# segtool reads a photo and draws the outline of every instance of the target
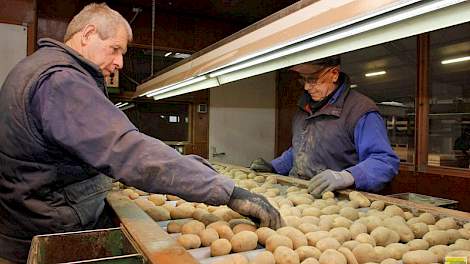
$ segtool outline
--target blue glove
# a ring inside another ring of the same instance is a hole
[[[310,181],[308,187],[308,192],[312,195],[317,198],[321,197],[324,192],[337,190],[346,188],[354,184],[354,179],[351,173],[344,170],[339,172],[328,169],[314,176]]]

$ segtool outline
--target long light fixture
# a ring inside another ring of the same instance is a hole
[[[386,71],[376,71],[378,72],[373,72],[365,73],[365,77],[370,77],[384,75],[386,74]]]
[[[198,77],[192,77],[181,82],[173,84],[157,89],[148,92],[142,95],[144,95],[148,97],[152,97],[159,94],[167,92],[186,86],[205,80],[209,77],[205,76],[200,76]]]
[[[401,10],[396,13],[384,15],[383,18],[371,21],[367,21],[356,27],[347,28],[338,30],[338,32],[330,34],[310,40],[304,41],[300,43],[296,43],[290,46],[285,46],[280,49],[240,63],[209,73],[210,78],[216,77],[228,73],[259,64],[308,49],[335,41],[341,39],[368,31],[390,24],[394,23],[430,12],[461,2],[466,0],[443,0],[441,1],[436,1],[430,4],[424,4],[421,6],[411,10]]]
[[[248,77],[266,72],[265,70],[273,67],[272,65],[265,67],[262,65],[273,62],[281,68],[315,59],[311,57],[305,57],[305,61],[293,61],[281,63],[276,62],[283,58],[308,51],[318,47],[322,47],[328,44],[357,35],[375,30],[385,26],[399,22],[441,9],[447,7],[460,3],[465,2],[465,0],[437,0],[433,1],[413,1],[411,7],[405,7],[411,3],[401,4],[402,9],[389,10],[386,14],[383,10],[367,15],[368,20],[362,20],[353,24],[345,25],[341,28],[330,31],[322,35],[317,31],[307,39],[302,38],[295,43],[289,43],[285,46],[280,46],[276,51],[272,49],[261,51],[259,56],[242,58],[236,61],[216,69],[182,81],[159,88],[148,91],[140,96],[152,97],[156,100],[176,95],[192,91],[185,87],[200,87],[209,86],[213,87],[218,85]],[[381,75],[386,74],[385,70],[379,72],[367,73],[366,77]],[[192,85],[212,79],[217,80],[209,85]],[[264,68],[263,70],[255,70],[259,67]],[[333,54],[325,54],[326,57]]]
[[[449,64],[461,62],[468,61],[470,60],[470,56],[463,56],[465,57],[461,57],[450,59],[445,60],[441,61],[441,64]]]

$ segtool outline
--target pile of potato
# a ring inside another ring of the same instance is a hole
[[[197,248],[201,246],[210,247],[212,257],[230,254],[221,263],[249,263],[245,256],[236,253],[257,249],[258,244],[265,247],[267,251],[257,255],[250,263],[263,263],[291,264],[295,263],[310,264],[314,263],[327,264],[333,263],[344,264],[366,263],[391,264],[396,263],[413,264],[444,263],[444,256],[460,256],[470,258],[470,223],[460,226],[451,216],[439,219],[429,213],[414,214],[394,205],[387,205],[382,201],[371,202],[359,192],[351,192],[348,200],[337,200],[331,192],[325,193],[321,199],[314,199],[305,189],[292,186],[287,188],[276,184],[276,177],[260,175],[248,170],[242,170],[227,166],[213,165],[220,173],[232,178],[238,186],[265,196],[272,205],[278,209],[287,225],[277,230],[273,230],[267,227],[256,228],[254,224],[226,206],[216,207],[198,203],[190,203],[175,197],[167,196],[176,201],[177,206],[170,206],[165,203],[164,196],[150,195],[148,199],[135,199],[136,203],[157,221],[185,218],[193,218],[186,223],[170,222],[167,228],[168,233],[182,233],[176,240],[187,249]]]

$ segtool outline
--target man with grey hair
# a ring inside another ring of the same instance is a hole
[[[177,195],[186,200],[216,205],[226,204],[237,212],[260,221],[260,225],[276,229],[282,225],[282,220],[277,210],[263,197],[234,186],[233,180],[220,175],[203,159],[197,156],[183,156],[160,141],[140,133],[124,114],[108,99],[103,77],[123,67],[123,55],[132,36],[129,24],[121,15],[104,4],[90,4],[74,17],[67,30],[65,44],[51,39],[40,39],[38,51],[17,64],[8,75],[0,92],[0,205],[0,257],[14,262],[26,262],[31,239],[34,235],[106,227],[109,223],[104,200],[114,179],[149,192]]]
[[[350,89],[349,77],[340,70],[340,56],[332,56],[297,65],[290,69],[298,74],[300,84],[305,89],[298,102],[298,110],[294,116],[292,126],[292,145],[280,156],[269,162],[261,158],[254,160],[251,165],[252,170],[274,172],[300,178],[309,181],[308,191],[315,197],[320,197],[324,192],[338,190],[353,186],[360,190],[376,192],[381,189],[397,175],[399,166],[399,158],[393,151],[390,145],[384,121],[380,115],[376,104],[369,98],[354,90]]]

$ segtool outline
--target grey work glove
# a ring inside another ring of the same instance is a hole
[[[308,185],[308,192],[312,195],[317,198],[321,197],[324,192],[337,190],[346,188],[354,184],[354,179],[351,173],[344,170],[339,172],[328,169],[314,176],[310,181]]]
[[[227,205],[232,209],[242,215],[249,217],[254,221],[259,223],[260,227],[269,227],[274,230],[275,230],[283,226],[284,224],[279,212],[268,202],[266,198],[260,195],[252,193],[242,188],[234,187],[234,189]]]
[[[254,160],[253,160],[249,168],[257,172],[273,172],[274,170],[270,162],[265,161],[263,158],[258,158]]]

